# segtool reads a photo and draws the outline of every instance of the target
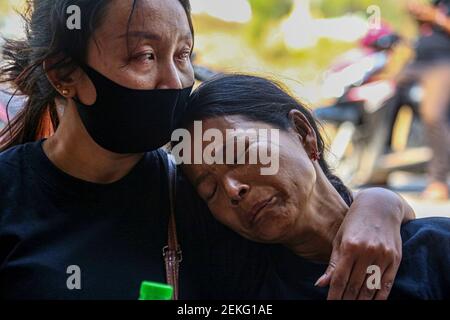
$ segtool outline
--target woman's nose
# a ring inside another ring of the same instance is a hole
[[[230,199],[231,204],[235,206],[240,204],[239,203],[243,200],[244,200],[250,188],[249,185],[240,182],[236,180],[229,177],[227,177],[224,182],[224,186],[227,194]]]
[[[183,87],[182,80],[181,82],[180,72],[174,64],[175,63],[167,63],[158,68],[158,80],[156,86],[157,89],[182,89]]]

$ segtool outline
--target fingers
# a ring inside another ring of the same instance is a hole
[[[380,274],[379,289],[370,290],[368,283],[363,287],[358,297],[359,300],[370,300],[374,299],[381,300],[385,300],[388,298],[401,262],[401,248],[397,249],[398,250],[392,249],[386,249],[382,252],[381,256],[377,259],[375,265],[380,267]]]
[[[342,257],[337,263],[336,267],[331,278],[330,288],[329,290],[327,300],[338,300],[342,299],[353,268],[354,262],[353,256],[347,254]]]
[[[395,259],[392,263],[386,264],[383,266],[379,266],[380,270],[379,275],[380,279],[378,280],[375,278],[370,279],[368,278],[377,274],[367,275],[365,282],[366,282],[362,287],[357,300],[385,300],[388,298],[394,282],[396,274],[398,270],[400,262]],[[376,288],[370,287],[368,282],[372,282],[371,284],[376,286]],[[383,262],[378,263],[374,265],[377,266]]]
[[[343,297],[344,300],[353,300],[357,299],[361,291],[367,286],[366,284],[367,268],[373,261],[371,257],[363,257],[355,262],[354,266],[345,290]]]
[[[380,290],[378,290],[375,296],[375,300],[385,300],[388,298],[392,288],[400,263],[399,262],[395,262],[389,266],[386,271],[383,275],[381,282],[381,286]]]
[[[330,260],[329,264],[324,274],[319,278],[315,284],[315,286],[321,287],[325,287],[329,285],[333,274],[336,267],[336,263],[332,260]]]
[[[387,265],[386,265],[382,267],[376,264],[372,264],[380,269],[371,274],[367,274],[367,269],[370,265],[366,265],[366,270],[364,282],[359,293],[357,297],[357,300],[373,300],[375,296],[378,291],[378,288],[381,287],[382,276],[387,267]],[[369,286],[369,282],[373,282],[374,286]],[[371,277],[376,277],[372,280]]]
[[[346,250],[341,259],[336,253],[325,273],[317,282],[322,286],[326,286],[329,282],[330,287],[327,299],[332,300],[342,299],[347,300],[373,300],[371,299],[383,300],[387,299],[390,293],[397,272],[401,261],[401,254],[396,250],[391,250],[384,248],[367,248],[365,254],[357,254],[352,250]],[[372,270],[368,270],[368,266],[374,266]]]
[[[389,295],[396,274],[401,260],[402,250],[400,236],[394,233],[394,239],[390,236],[381,238],[378,231],[374,234],[370,233],[359,234],[337,239],[333,242],[333,250],[329,265],[324,275],[315,283],[319,286],[330,286],[327,299],[331,300],[346,299],[386,299]],[[369,271],[368,267],[372,265],[379,266]],[[375,286],[371,285],[375,279]]]

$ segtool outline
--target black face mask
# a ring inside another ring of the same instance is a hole
[[[172,132],[176,129],[185,110],[187,100],[192,90],[192,86],[184,89],[171,89],[139,90],[122,87],[90,67],[86,65],[82,67],[96,88],[97,98],[93,105],[85,105],[76,99],[77,108],[82,121],[89,134],[96,143],[105,149],[119,154],[134,153],[142,153],[155,150],[170,142]]]

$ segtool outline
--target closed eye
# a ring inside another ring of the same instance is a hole
[[[198,193],[205,201],[209,201],[213,199],[216,193],[218,187],[216,182],[210,173],[204,173],[195,179],[194,184]]]
[[[217,185],[215,182],[214,185],[203,183],[198,186],[197,191],[200,196],[205,202],[209,202],[213,199],[216,194],[217,190]]]
[[[206,201],[209,202],[213,199],[217,191],[217,184],[215,184],[213,191],[206,197]]]

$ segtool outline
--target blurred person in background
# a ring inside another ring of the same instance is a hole
[[[447,182],[447,175],[450,169],[450,160],[449,156],[450,144],[450,130],[448,114],[450,102],[450,11],[450,0],[435,0],[430,5],[412,1],[408,3],[408,9],[411,15],[418,21],[420,33],[416,46],[416,59],[405,70],[402,76],[406,79],[416,78],[420,80],[424,94],[420,108],[420,112],[425,126],[426,140],[433,152],[433,158],[429,164],[428,171],[430,181],[422,196],[427,199],[438,200],[447,200],[449,196],[449,190]]]

